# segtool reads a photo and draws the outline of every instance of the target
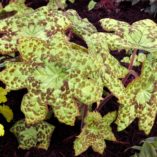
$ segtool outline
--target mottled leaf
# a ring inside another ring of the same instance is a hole
[[[109,113],[103,117],[97,112],[89,112],[86,117],[84,121],[85,123],[85,125],[82,130],[80,134],[75,141],[74,144],[75,156],[79,155],[85,151],[91,146],[95,152],[97,152],[101,154],[103,153],[105,148],[106,148],[106,145],[104,140],[108,140],[115,141],[116,139],[114,135],[110,126],[111,123],[115,120],[116,116],[116,112],[113,112]]]
[[[10,130],[13,134],[17,137],[19,145],[19,148],[26,149],[30,149],[31,147],[35,147],[45,149],[47,150],[49,146],[51,137],[53,132],[55,128],[54,126],[44,121],[41,122],[32,126],[27,126],[24,120],[19,120],[21,121],[17,121]]]
[[[47,6],[44,6],[29,13],[19,17],[18,16],[14,16],[7,19],[1,20],[0,29],[0,34],[1,32],[2,36],[0,39],[0,53],[2,54],[6,54],[17,51],[17,42],[19,38],[28,36],[29,37],[36,37],[44,40],[48,42],[50,42],[52,38],[53,35],[58,31],[64,32],[68,28],[70,27],[71,23],[61,11],[55,11]]]
[[[20,19],[20,16],[24,16],[25,14],[33,12],[33,9],[26,6],[25,4],[25,0],[17,0],[14,2],[15,1],[11,1],[8,5],[1,9],[0,10],[0,14],[6,13],[9,12],[15,12],[15,15],[19,17]]]
[[[6,84],[6,88],[11,90],[15,90],[23,88],[28,88],[28,93],[24,97],[22,101],[21,109],[25,115],[27,124],[33,124],[45,119],[47,115],[47,105],[51,106],[53,110],[55,115],[60,121],[69,125],[74,125],[75,119],[79,114],[77,105],[77,101],[89,105],[100,101],[103,91],[103,84],[101,76],[101,72],[103,65],[101,57],[93,54],[88,54],[86,49],[80,46],[73,43],[69,42],[65,35],[61,33],[57,33],[53,38],[51,42],[52,46],[44,41],[36,38],[23,38],[19,40],[18,50],[19,50],[21,58],[21,62],[7,62],[5,70],[1,72],[1,80]]]
[[[92,23],[91,24],[87,18],[82,19],[75,10],[70,9],[66,11],[66,14],[70,21],[71,21],[72,25],[72,31],[76,34],[84,39],[92,34],[97,32],[97,30],[95,26]]]
[[[142,130],[147,134],[149,134],[154,123],[157,111],[156,102],[156,95],[157,85],[156,80],[154,74],[156,73],[155,66],[156,68],[155,62],[157,61],[154,61],[148,57],[145,61],[142,70],[140,77],[138,77],[131,82],[126,88],[125,92],[126,96],[125,96],[120,99],[119,100],[120,104],[121,104],[118,112],[118,116],[116,122],[118,126],[118,130],[120,131],[124,130],[127,126],[131,124],[134,119],[137,118],[139,119],[139,126],[140,130]]]
[[[114,46],[110,48],[113,49],[116,47],[118,49],[128,49],[126,48],[135,49],[139,49],[151,52],[155,55],[155,54],[157,47],[157,42],[156,38],[157,38],[156,34],[157,30],[157,26],[156,23],[151,20],[148,19],[142,20],[135,22],[131,25],[128,24],[128,23],[112,19],[106,18],[107,19],[102,19],[100,20],[101,26],[107,31],[112,32],[114,33],[109,33],[110,35],[107,40],[109,40],[113,41],[113,44]],[[118,40],[119,37],[119,40],[115,41],[118,43],[114,43],[114,39],[116,35]]]

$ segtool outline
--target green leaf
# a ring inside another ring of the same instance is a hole
[[[87,105],[91,105],[95,102],[99,102],[102,96],[103,90],[103,86],[102,77],[101,73],[103,65],[102,58],[99,56],[97,61],[97,55],[87,53],[87,49],[73,43],[69,42],[65,35],[61,33],[56,33],[51,41],[52,46],[44,41],[37,38],[21,38],[18,43],[18,49],[20,53],[21,58],[21,62],[10,62],[6,63],[6,68],[1,74],[1,80],[6,84],[6,88],[12,90],[17,90],[23,88],[28,88],[28,93],[24,97],[22,101],[21,110],[25,115],[27,124],[33,124],[45,119],[47,115],[47,105],[51,106],[55,115],[59,121],[69,125],[74,125],[75,119],[79,114],[77,103],[78,101]]]
[[[157,156],[157,152],[156,152],[154,147],[150,144],[146,142],[145,141],[142,147],[140,152],[139,157],[156,157]]]
[[[59,9],[63,9],[67,6],[66,2],[68,1],[66,0],[49,0],[48,6],[55,10]],[[73,3],[76,1],[74,0],[68,0],[69,2]]]
[[[77,138],[74,143],[74,145],[75,155],[77,156],[84,152],[85,151],[91,146],[95,152],[97,152],[101,154],[103,153],[105,148],[106,148],[106,144],[105,144],[104,140],[108,140],[115,141],[116,139],[114,135],[110,126],[111,123],[115,120],[116,116],[116,112],[113,112],[109,113],[102,118],[102,116],[97,112],[89,112],[86,117],[85,120],[85,125],[82,130],[80,135]]]
[[[25,4],[25,0],[16,0],[16,2],[11,2],[6,6],[4,8],[0,9],[0,14],[2,14],[4,12],[11,12],[15,11],[17,13],[15,15],[19,17],[19,16],[23,16],[29,13],[33,12],[33,9],[26,6]]]
[[[139,150],[141,150],[141,146],[133,146],[130,148],[137,150],[141,151]]]
[[[19,120],[21,121],[17,121],[10,130],[13,134],[17,137],[19,145],[19,148],[26,149],[28,150],[29,149],[32,147],[35,147],[45,149],[47,150],[49,146],[51,137],[53,132],[55,128],[54,126],[44,121],[41,122],[35,125],[31,126],[27,126],[24,120]]]
[[[157,148],[157,137],[151,137],[147,138],[144,140],[140,142],[145,142],[145,141],[153,145],[156,150]]]
[[[74,0],[68,0],[72,3],[74,3],[76,1]]]
[[[88,9],[89,11],[93,9],[97,3],[93,0],[90,0],[89,4],[88,5]]]
[[[66,15],[71,22],[72,24],[72,28],[73,32],[79,36],[84,39],[92,34],[97,32],[97,30],[95,26],[90,22],[89,21],[87,18],[84,18],[82,19],[75,10],[70,9],[66,11]]]
[[[141,91],[140,89],[136,96],[136,100],[138,104],[141,104],[148,103],[151,97],[153,90],[153,84],[148,84],[146,88],[144,89],[141,88]]]
[[[7,122],[11,122],[13,119],[13,115],[14,117],[12,109],[8,106],[6,105],[0,105],[0,114],[2,114],[6,120]]]
[[[86,42],[88,46],[88,49],[91,54],[95,54],[95,53],[100,55],[103,59],[104,66],[103,69],[102,76],[104,84],[104,86],[108,88],[113,94],[115,96],[118,98],[119,98],[123,95],[125,95],[124,92],[125,87],[124,86],[121,80],[119,80],[119,78],[123,78],[127,75],[128,71],[128,69],[127,69],[121,65],[120,64],[118,60],[111,55],[109,51],[109,46],[107,42],[106,44],[106,34],[104,33],[95,33],[87,37],[86,38]]]
[[[113,40],[113,46],[110,48],[115,49],[114,47],[116,47],[118,49],[139,49],[147,51],[153,53],[154,56],[156,56],[155,51],[156,53],[157,45],[156,35],[157,30],[156,23],[155,23],[151,20],[148,19],[142,20],[135,22],[131,25],[128,24],[128,23],[112,19],[107,18],[105,19],[101,19],[100,22],[102,27],[107,31],[113,31],[113,33],[109,33],[110,35],[107,40]],[[114,43],[114,39],[116,35],[118,40],[119,37],[119,40]]]
[[[8,92],[9,91],[1,87],[0,88],[0,103],[5,103],[7,101],[7,97],[6,96]]]
[[[58,31],[64,32],[68,28],[70,27],[71,23],[66,17],[63,13],[62,11],[55,10],[50,7],[48,5],[35,10],[23,15],[19,16],[13,16],[13,17],[1,20],[0,30],[3,34],[3,35],[0,39],[0,53],[3,54],[7,54],[18,51],[17,50],[17,43],[19,38],[24,37],[36,37],[44,40],[48,42],[49,43],[50,42],[53,35]]]
[[[139,119],[139,126],[140,130],[142,130],[147,134],[149,134],[154,123],[157,111],[156,102],[157,95],[156,94],[156,83],[155,72],[156,74],[155,66],[156,62],[154,59],[154,61],[149,57],[148,56],[143,65],[142,70],[140,77],[135,78],[126,88],[125,91],[126,96],[119,99],[119,103],[121,104],[118,112],[118,116],[116,122],[118,126],[118,130],[120,131],[124,130],[127,126],[131,124],[136,117]]]

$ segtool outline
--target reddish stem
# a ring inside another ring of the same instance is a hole
[[[128,145],[131,143],[120,141],[116,140],[118,141],[114,141],[114,143],[126,144],[125,145],[127,144]]]
[[[129,72],[125,77],[126,78],[122,79],[122,83],[125,85],[126,82],[130,75],[131,73],[134,77],[135,75],[135,78],[139,76],[137,74],[133,69],[132,71],[133,65],[137,51],[137,49],[134,49],[131,59],[130,63],[128,68]],[[111,93],[107,95],[99,106],[97,109],[96,107],[96,111],[100,111],[105,104],[113,97],[113,94]]]
[[[133,65],[137,51],[137,49],[134,49],[133,54],[132,54],[130,63],[128,68],[129,72],[131,69],[132,71]]]
[[[113,97],[113,94],[111,93],[107,95],[99,106],[99,107],[94,110],[96,111],[100,111],[105,104]]]
[[[83,105],[83,112],[81,122],[81,130],[83,127],[84,123],[84,119],[86,115],[88,110],[88,106],[87,105]]]

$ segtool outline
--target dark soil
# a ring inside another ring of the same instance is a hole
[[[53,134],[50,147],[49,147],[48,151],[41,150],[33,148],[28,151],[18,149],[18,144],[16,138],[9,132],[9,128],[18,120],[24,118],[23,114],[20,110],[20,106],[23,95],[28,91],[24,89],[25,90],[14,91],[9,93],[8,97],[8,101],[6,104],[10,106],[13,110],[14,114],[14,120],[8,124],[0,114],[0,123],[4,124],[6,132],[4,137],[0,137],[0,156],[3,157],[74,157],[73,144],[76,135],[78,135],[80,131],[80,121],[77,121],[74,127],[67,126],[58,122],[54,117],[48,121],[56,126],[56,128]],[[87,8],[88,0],[80,0],[73,4],[69,3],[68,8],[72,8],[77,10],[81,17],[86,17],[96,26],[99,31],[103,31],[102,30],[99,25],[99,21],[100,19],[108,17],[125,21],[131,23],[139,20],[148,18],[156,21],[156,19],[145,13],[140,11],[142,9],[146,7],[149,3],[140,3],[132,7],[129,2],[121,3],[117,9],[120,10],[117,12],[110,9],[100,5],[97,5],[97,7],[91,11],[88,11]],[[134,145],[139,144],[140,141],[147,137],[144,133],[138,130],[138,120],[135,120],[127,129],[122,132],[117,132],[115,123],[112,125],[113,131],[117,138],[117,142],[106,141],[107,147],[103,155],[100,155],[94,152],[90,149],[78,157],[129,157],[134,153],[133,150],[125,150]],[[119,108],[116,100],[113,96],[103,107],[101,110],[102,115],[108,112]],[[46,5],[47,1],[41,0],[27,0],[26,4],[34,8],[37,8],[41,6]],[[149,136],[157,136],[157,119]],[[74,40],[78,43],[84,43],[80,39],[74,36]],[[3,1],[3,4],[6,5],[8,1]],[[115,57],[121,57],[120,55]]]

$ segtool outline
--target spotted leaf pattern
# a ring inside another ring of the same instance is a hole
[[[103,62],[104,66],[102,71],[101,72],[102,77],[104,85],[105,86],[118,98],[124,95],[124,89],[125,89],[120,79],[118,78],[123,78],[127,75],[128,71],[126,68],[121,65],[120,65],[119,61],[112,56],[109,51],[110,51],[110,42],[107,42],[106,38],[108,38],[109,36],[106,37],[106,33],[103,33],[97,32],[97,30],[93,24],[91,23],[86,19],[82,19],[75,10],[69,10],[65,12],[67,16],[68,17],[72,24],[72,26],[71,26],[74,33],[81,37],[86,43],[88,47],[88,52],[92,54],[96,54],[100,55],[103,60]]]
[[[109,113],[103,117],[97,112],[89,112],[84,120],[85,124],[80,134],[79,134],[74,142],[74,148],[76,157],[85,151],[90,147],[96,152],[103,154],[104,150],[106,147],[104,140],[116,141],[116,139],[114,135],[110,126],[111,123],[115,120],[116,116],[116,112],[113,112]]]
[[[86,49],[80,46],[73,43],[69,42],[67,37],[61,33],[56,33],[53,38],[54,39],[50,42],[54,45],[47,44],[44,40],[40,40],[36,38],[20,38],[18,46],[17,46],[21,56],[21,62],[6,62],[6,69],[2,71],[1,76],[1,80],[6,84],[6,88],[11,90],[15,90],[23,88],[28,88],[28,93],[24,97],[22,102],[21,109],[25,115],[27,124],[33,124],[45,119],[47,115],[47,105],[51,106],[53,110],[55,115],[60,121],[69,125],[74,125],[75,119],[79,114],[77,104],[77,100],[87,105],[90,105],[95,102],[99,102],[101,98],[103,90],[103,84],[102,79],[99,74],[103,66],[102,60],[100,56],[88,54]]]
[[[15,15],[19,17],[22,15],[22,16],[33,11],[33,9],[26,6],[25,4],[25,0],[17,0],[15,1],[11,1],[8,5],[3,8],[0,9],[0,14],[12,12],[15,12],[14,16]]]
[[[25,6],[24,1],[17,1],[17,3],[11,3],[0,11],[5,12],[16,11],[15,15],[1,20],[0,31],[0,54],[8,54],[19,51],[19,59],[14,62],[5,62],[5,68],[0,74],[0,80],[6,84],[6,90],[17,90],[25,88],[29,91],[25,94],[22,100],[21,109],[25,116],[25,120],[19,122],[19,127],[14,126],[12,130],[18,138],[20,144],[19,148],[28,149],[32,147],[37,147],[47,149],[49,144],[49,140],[50,134],[46,134],[45,142],[42,138],[39,142],[40,134],[43,138],[44,131],[42,133],[36,129],[44,126],[39,126],[47,117],[49,113],[49,107],[51,107],[54,114],[60,122],[73,126],[77,117],[80,116],[78,104],[84,104],[91,108],[93,103],[99,103],[102,98],[103,88],[107,87],[110,92],[118,99],[119,107],[117,118],[115,112],[109,113],[103,117],[97,112],[91,112],[89,111],[85,119],[85,124],[80,134],[74,142],[75,155],[79,155],[90,147],[95,151],[102,154],[106,146],[104,140],[116,141],[115,137],[112,132],[110,125],[115,119],[118,127],[118,131],[122,131],[126,128],[137,118],[139,119],[139,129],[149,134],[153,125],[156,116],[157,108],[156,104],[157,100],[156,52],[157,47],[156,36],[157,28],[155,23],[148,19],[135,22],[131,25],[125,22],[107,18],[100,20],[101,25],[106,32],[98,32],[96,28],[88,19],[82,18],[74,10],[62,11],[58,10],[58,8],[64,9],[66,5],[66,0],[50,0],[48,5],[34,10]],[[129,73],[128,69],[121,65],[119,61],[110,53],[110,50],[120,50],[123,49],[127,50],[140,49],[149,53],[142,61],[142,67],[141,74],[125,87],[122,80]],[[87,47],[83,47],[75,43],[71,42],[65,33],[68,28],[85,41]],[[73,3],[75,0],[68,0]],[[53,129],[51,127],[50,133]]]
[[[51,137],[53,132],[55,128],[54,126],[44,121],[41,122],[32,126],[27,126],[25,122],[26,121],[22,119],[22,120],[17,121],[12,127],[10,130],[13,134],[17,137],[19,145],[19,148],[23,149],[27,149],[27,150],[33,147],[35,147],[47,150],[49,146]]]
[[[72,25],[71,27],[73,32],[79,36],[84,39],[92,34],[97,32],[97,30],[95,26],[91,23],[89,21],[87,18],[84,18],[82,19],[75,10],[70,9],[66,11],[66,15],[68,19],[69,17],[70,22],[71,20]]]
[[[110,49],[139,49],[151,52],[155,55],[155,54],[157,47],[157,34],[157,27],[156,23],[149,19],[142,20],[135,22],[132,24],[131,25],[125,22],[116,20],[114,19],[107,18],[105,19],[101,19],[100,22],[103,29],[112,33],[107,33],[108,38],[105,39],[110,41],[107,42],[113,42],[113,46],[111,45]]]
[[[59,31],[63,32],[69,28],[71,24],[71,22],[64,15],[62,11],[55,10],[50,7],[49,8],[49,5],[37,9],[33,11],[26,13],[21,16],[15,16],[1,20],[0,28],[0,32],[2,35],[0,39],[0,53],[3,54],[7,54],[12,53],[17,51],[17,42],[19,38],[24,37],[36,37],[44,40],[48,42],[50,42],[52,37],[55,33]]]
[[[121,104],[119,109],[118,112],[118,116],[116,122],[119,131],[123,130],[129,125],[130,125],[135,118],[139,118],[139,129],[144,131],[147,134],[149,134],[153,126],[157,111],[156,100],[156,60],[154,60],[150,57],[148,57],[144,62],[142,70],[140,77],[138,77],[131,82],[126,88],[125,92],[126,96],[119,99],[120,104]]]

